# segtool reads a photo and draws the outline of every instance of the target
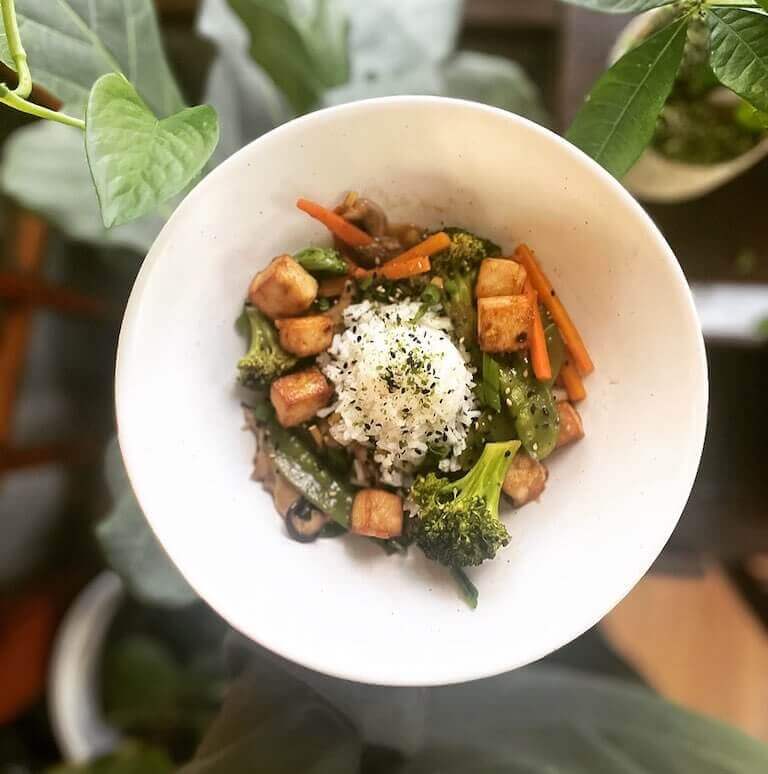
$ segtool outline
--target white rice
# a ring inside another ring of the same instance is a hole
[[[395,486],[407,485],[415,468],[421,463],[431,446],[442,446],[449,454],[439,463],[443,471],[459,470],[457,457],[466,449],[466,436],[472,422],[480,414],[472,391],[475,383],[466,353],[455,345],[450,336],[451,322],[446,318],[429,311],[414,325],[414,319],[420,308],[418,301],[384,305],[365,302],[348,307],[344,313],[345,331],[335,336],[328,352],[319,358],[320,367],[336,388],[337,400],[323,414],[335,413],[338,419],[331,427],[331,435],[344,446],[354,441],[374,450],[374,461],[379,465],[383,481]]]

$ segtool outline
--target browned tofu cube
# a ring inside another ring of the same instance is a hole
[[[475,289],[476,298],[482,298],[500,296],[512,296],[522,294],[527,275],[525,268],[520,264],[509,259],[489,258],[482,260]]]
[[[515,507],[520,507],[538,498],[544,490],[548,475],[547,467],[520,450],[514,458],[507,472],[503,485],[503,492],[509,496]]]
[[[251,283],[248,294],[249,301],[272,319],[295,316],[307,310],[316,298],[318,291],[318,283],[304,268],[289,255],[283,255],[273,260],[267,268],[255,276]]]
[[[353,504],[350,528],[353,533],[384,539],[397,537],[402,534],[403,522],[403,507],[402,498],[387,491],[374,489],[365,489],[356,494]]]
[[[278,420],[283,427],[290,427],[298,425],[314,417],[317,411],[328,404],[333,394],[333,390],[330,384],[318,368],[313,368],[284,376],[271,383],[270,399],[275,409]]]
[[[318,354],[328,349],[333,339],[333,322],[327,315],[313,315],[311,316],[275,320],[275,324],[279,332],[280,345],[287,351],[299,357],[306,357]]]
[[[524,295],[478,298],[478,339],[481,350],[492,353],[517,351],[528,347],[529,328],[532,321],[532,309],[529,299]]]
[[[557,406],[560,422],[556,448],[559,448],[584,438],[584,433],[582,420],[578,412],[572,404],[566,401],[560,401]]]

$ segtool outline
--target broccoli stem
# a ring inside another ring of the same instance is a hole
[[[489,510],[496,512],[498,511],[504,478],[515,454],[520,446],[520,442],[516,440],[486,444],[478,461],[468,474],[452,485],[459,492],[461,497],[472,497],[479,496],[485,498]]]
[[[450,571],[452,577],[455,581],[461,594],[468,606],[473,610],[477,608],[479,595],[479,591],[469,578],[463,569],[453,567]]]

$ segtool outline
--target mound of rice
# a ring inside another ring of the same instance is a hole
[[[457,459],[466,446],[466,436],[472,422],[479,414],[473,393],[474,379],[466,354],[455,345],[450,336],[451,322],[429,311],[417,323],[413,322],[420,309],[418,301],[381,305],[366,301],[349,307],[344,311],[345,332],[336,335],[328,352],[319,359],[321,369],[335,387],[338,400],[323,413],[335,413],[339,419],[331,427],[331,435],[344,446],[354,441],[374,450],[374,459],[380,468],[383,481],[395,486],[407,485],[410,475],[431,448],[445,454],[439,465],[443,471],[459,470]]]

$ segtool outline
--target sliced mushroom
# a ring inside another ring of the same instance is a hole
[[[286,515],[286,526],[289,536],[298,542],[307,543],[315,541],[325,525],[330,521],[330,517],[314,508],[306,498],[300,497],[291,504]]]
[[[280,513],[281,516],[286,517],[290,509],[298,500],[302,499],[300,492],[281,475],[278,472],[275,477],[273,492],[272,492],[276,510]]]
[[[377,204],[369,199],[362,197],[358,197],[351,205],[344,208],[343,217],[352,222],[361,223],[367,232],[376,237],[382,237],[387,233],[388,227],[388,219],[383,209]]]
[[[405,251],[401,242],[397,238],[389,236],[384,236],[375,239],[370,245],[356,248],[355,254],[359,263],[368,268],[374,268],[383,264]]]

